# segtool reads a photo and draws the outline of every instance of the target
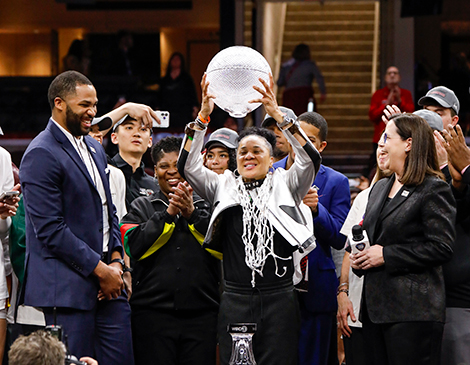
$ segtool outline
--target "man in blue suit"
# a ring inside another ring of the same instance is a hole
[[[47,325],[57,324],[62,326],[68,341],[70,352],[77,357],[93,356],[102,364],[134,364],[130,328],[130,308],[123,290],[122,276],[124,268],[118,223],[110,193],[105,152],[99,143],[87,135],[96,112],[97,98],[95,88],[85,76],[75,71],[67,71],[57,76],[50,85],[48,94],[52,115],[46,128],[29,145],[21,162],[20,175],[24,197],[26,224],[26,248],[24,284],[22,295],[25,304],[43,309]]]
[[[330,168],[321,165],[313,184],[308,194],[304,199],[304,203],[311,208],[314,219],[314,233],[316,238],[317,246],[308,256],[308,291],[299,293],[301,313],[301,332],[299,344],[299,364],[318,365],[337,364],[336,316],[337,306],[336,292],[338,287],[338,281],[330,247],[341,250],[344,246],[346,237],[339,233],[349,211],[350,207],[350,193],[348,180],[345,176]],[[297,118],[302,128],[320,153],[324,150],[327,144],[326,140],[328,129],[326,120],[319,114],[315,112],[307,112],[302,114]],[[274,164],[275,168],[281,167],[286,168],[286,164],[292,156],[286,158]]]

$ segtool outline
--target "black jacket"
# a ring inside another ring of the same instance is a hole
[[[364,292],[363,298],[366,302],[369,316],[373,323],[387,323],[413,321],[434,321],[443,322],[445,318],[445,296],[442,264],[449,260],[452,254],[452,244],[455,238],[456,205],[450,188],[447,183],[435,177],[428,176],[420,186],[403,186],[388,204],[383,207],[396,177],[392,176],[376,183],[371,190],[363,224],[368,234],[371,245],[376,244],[383,245],[384,266],[365,271]]]
[[[160,190],[157,181],[145,172],[145,166],[143,162],[141,162],[141,166],[137,168],[135,172],[133,172],[132,168],[118,153],[108,162],[118,168],[123,172],[126,182],[126,208],[128,212],[130,210],[130,206],[133,200],[139,197],[148,196],[159,191]]]
[[[133,277],[133,293],[130,302],[133,307],[150,307],[154,309],[175,310],[217,310],[219,301],[219,268],[217,260],[204,250],[201,246],[206,232],[210,217],[210,206],[194,193],[193,198],[195,209],[191,217],[187,220],[181,216],[172,217],[167,213],[168,199],[161,191],[148,197],[137,198],[131,205],[130,211],[121,221],[121,231],[125,248],[128,255],[135,259]]]

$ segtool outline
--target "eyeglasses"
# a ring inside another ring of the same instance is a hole
[[[395,138],[390,137],[386,134],[388,133],[384,133],[384,143],[383,141],[384,145],[386,143],[388,139],[397,139]]]

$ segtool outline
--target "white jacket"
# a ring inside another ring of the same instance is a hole
[[[294,262],[297,266],[297,261],[310,252],[316,247],[313,231],[313,220],[310,208],[305,205],[302,201],[312,184],[316,175],[315,162],[319,167],[320,155],[308,138],[303,134],[307,142],[313,150],[312,158],[289,131],[284,131],[285,136],[291,144],[295,153],[295,161],[289,170],[277,169],[273,174],[273,190],[268,201],[269,219],[278,232],[293,246],[302,248],[294,253]],[[186,158],[183,148],[179,158],[179,168],[184,163],[182,174],[196,192],[199,195],[213,206],[213,211],[204,243],[209,243],[212,237],[215,219],[226,209],[240,204],[236,181],[237,175],[228,169],[223,174],[219,175],[203,166],[201,151],[203,146],[205,131],[195,131],[190,151]],[[301,275],[298,267],[295,272],[294,283],[299,282]],[[187,142],[185,136],[182,146]]]

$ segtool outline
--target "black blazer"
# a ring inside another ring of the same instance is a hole
[[[445,297],[444,282],[441,265],[450,259],[452,254],[452,246],[455,236],[456,203],[450,188],[446,182],[436,177],[427,176],[420,186],[403,186],[389,203],[384,207],[387,197],[395,179],[394,175],[376,183],[371,190],[363,224],[368,234],[371,244],[382,244],[385,265],[369,270],[364,271],[365,275],[363,298],[366,302],[369,316],[373,323],[387,323],[413,321],[432,321],[445,322]]]

